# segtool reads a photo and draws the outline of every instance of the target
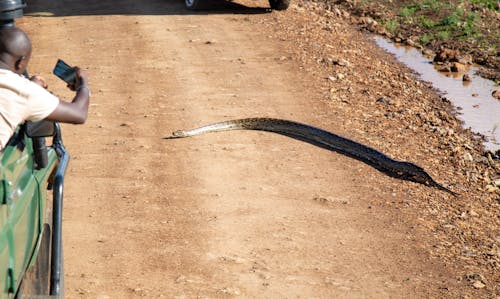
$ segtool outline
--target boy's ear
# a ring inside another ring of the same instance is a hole
[[[21,69],[22,67],[24,57],[21,57],[15,61],[15,69],[16,71]]]
[[[14,65],[16,73],[17,72],[24,72],[25,68],[26,68],[27,62],[26,56],[21,56],[20,58],[16,60]]]

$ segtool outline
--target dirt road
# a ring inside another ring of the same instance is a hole
[[[50,89],[68,100],[71,96],[60,81],[49,74],[57,58],[88,68],[93,96],[89,119],[85,126],[63,126],[64,141],[72,157],[67,179],[64,216],[64,240],[67,298],[385,298],[454,296],[462,291],[450,266],[431,256],[426,249],[432,237],[418,221],[418,217],[400,206],[420,199],[417,194],[431,194],[438,200],[449,196],[416,184],[395,180],[358,161],[286,137],[260,132],[234,131],[176,140],[162,140],[173,131],[224,120],[247,117],[272,117],[296,120],[365,141],[364,132],[324,99],[323,80],[299,63],[278,32],[270,30],[270,24],[280,13],[266,11],[267,2],[214,3],[212,12],[191,13],[185,10],[181,1],[144,0],[92,1],[62,1],[37,0],[28,2],[29,13],[21,24],[33,38],[34,52],[30,69],[47,77]],[[424,155],[417,153],[413,162],[424,162]],[[364,41],[367,51],[375,51],[371,42]],[[384,142],[383,136],[371,145],[376,146]],[[279,16],[298,13],[292,9]]]

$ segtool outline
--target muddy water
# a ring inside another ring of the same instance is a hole
[[[431,63],[431,59],[424,57],[417,49],[399,46],[382,38],[376,38],[376,43],[385,50],[395,55],[397,59],[420,74],[421,79],[430,83],[444,94],[454,105],[459,113],[459,117],[464,123],[464,127],[469,128],[473,131],[483,135],[488,139],[485,143],[485,149],[494,151],[500,149],[500,101],[493,98],[491,94],[493,90],[500,88],[492,81],[486,80],[475,74],[476,68],[472,67],[466,72],[471,78],[472,82],[463,82],[462,77],[464,73],[444,73],[437,71]]]

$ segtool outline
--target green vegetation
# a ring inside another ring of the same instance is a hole
[[[420,15],[418,19],[418,20],[423,27],[428,28],[434,28],[432,27],[436,26],[436,22],[430,19],[429,19],[424,15]]]
[[[391,33],[395,35],[399,27],[399,23],[396,20],[392,19],[390,20],[388,20],[384,25],[384,27]]]
[[[432,40],[435,39],[433,35],[425,34],[423,35],[419,38],[419,39],[422,44],[426,44]]]
[[[440,31],[435,34],[437,35],[435,35],[437,39],[441,40],[445,40],[449,39],[450,35],[450,32],[448,31]]]
[[[420,8],[423,10],[436,10],[443,6],[442,2],[437,0],[427,0],[425,1],[424,1],[420,4]]]
[[[428,0],[417,4],[413,4],[404,7],[399,10],[399,18],[390,19],[383,23],[386,29],[391,33],[396,34],[401,26],[415,26],[424,28],[430,31],[421,36],[420,41],[427,43],[435,39],[445,40],[454,38],[464,40],[466,40],[471,37],[480,37],[480,30],[477,24],[479,17],[478,13],[467,11],[461,7],[451,7],[448,4],[448,8],[438,13],[435,9],[439,7],[444,8],[444,4],[441,4],[435,0]],[[452,10],[449,8],[455,8]]]
[[[323,0],[329,2],[333,2],[342,6],[357,16],[370,16],[383,27],[378,29],[371,29],[381,34],[385,34],[390,38],[394,37],[403,40],[410,40],[430,49],[436,50],[445,47],[459,50],[463,54],[467,53],[471,55],[474,61],[491,69],[492,73],[485,75],[500,81],[500,60],[498,55],[500,48],[500,23],[497,16],[500,12],[500,0],[406,0],[402,1],[388,0],[357,0],[353,1],[343,0]]]
[[[498,33],[500,29],[498,22],[493,22],[493,18],[489,18],[480,13],[484,9],[498,12],[500,8],[500,2],[497,0],[464,0],[454,1],[426,0],[396,1],[390,0],[368,1],[363,0],[358,3],[368,11],[372,10],[383,11],[383,14],[378,14],[377,19],[387,31],[393,34],[397,34],[401,32],[409,33],[413,36],[417,36],[422,43],[426,44],[435,40],[446,41],[458,40],[465,41],[477,40],[476,44],[483,44],[482,40],[486,39],[492,45],[498,44]],[[481,25],[488,23],[493,23],[491,27]]]
[[[471,0],[471,3],[474,4],[480,5],[488,9],[496,11],[500,11],[500,4],[498,0]]]
[[[405,7],[400,10],[400,16],[406,19],[407,19],[411,16],[415,14],[415,13],[418,9],[418,7],[414,6],[407,6],[409,7]]]

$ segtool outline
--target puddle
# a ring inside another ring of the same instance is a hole
[[[431,60],[425,57],[416,49],[397,45],[383,38],[377,37],[375,40],[380,47],[395,55],[397,59],[412,69],[419,74],[422,80],[432,83],[433,87],[443,92],[445,97],[450,100],[457,109],[459,113],[458,117],[464,122],[464,127],[469,128],[474,132],[479,133],[485,136],[488,140],[484,143],[486,150],[496,151],[500,149],[500,101],[493,98],[492,94],[493,90],[500,88],[492,81],[484,79],[479,76],[474,74],[477,68],[471,67],[467,73],[471,78],[473,82],[463,82],[462,77],[464,73],[448,73],[449,77],[444,73],[437,71],[431,63]]]

